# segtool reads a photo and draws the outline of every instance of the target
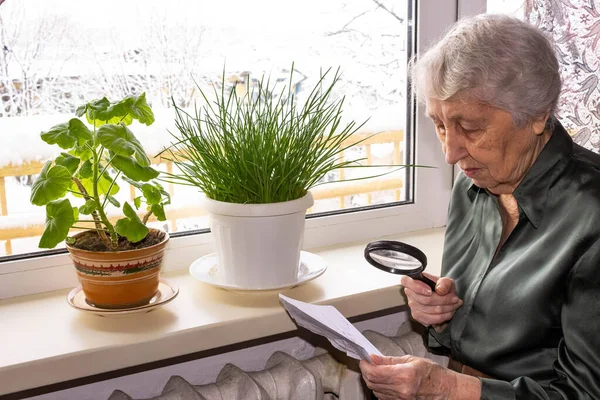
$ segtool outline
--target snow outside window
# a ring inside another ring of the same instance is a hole
[[[379,136],[344,153],[346,159],[366,158],[368,164],[405,164],[408,160],[406,119],[407,113],[407,58],[411,44],[408,35],[408,1],[350,0],[308,0],[297,2],[275,0],[167,1],[104,0],[101,9],[118,11],[104,17],[90,15],[94,2],[79,0],[48,1],[44,0],[10,1],[0,7],[0,190],[0,256],[35,252],[44,223],[44,208],[29,204],[31,186],[43,163],[58,156],[59,147],[46,145],[39,137],[40,132],[71,118],[79,105],[96,98],[118,99],[126,95],[144,92],[156,115],[156,123],[148,128],[135,123],[132,128],[152,157],[173,140],[168,130],[174,130],[174,113],[170,102],[191,110],[200,99],[196,84],[209,91],[220,82],[225,68],[227,90],[244,91],[248,82],[252,85],[264,75],[284,85],[288,82],[290,66],[295,62],[294,90],[299,100],[307,96],[323,69],[341,67],[342,77],[334,97],[345,96],[345,118],[359,122],[369,120],[358,133],[365,135],[380,132]],[[308,212],[321,213],[403,202],[411,198],[410,182],[405,170],[373,180],[325,185],[315,189],[316,205]],[[174,233],[208,228],[207,217],[198,205],[200,194],[195,188],[167,185],[174,203],[166,210],[168,221],[150,224]],[[353,168],[326,175],[322,181],[336,181],[384,171]],[[123,203],[139,195],[126,182],[119,182],[120,191],[115,197]],[[158,164],[159,169],[172,171],[172,164]]]
[[[229,90],[240,90],[248,80],[267,75],[273,80],[287,78],[293,61],[297,72],[293,85],[300,99],[316,80],[322,69],[340,67],[343,75],[335,96],[345,96],[345,118],[360,121],[370,118],[359,134],[381,133],[366,146],[354,147],[343,156],[347,159],[366,158],[372,164],[413,163],[435,167],[387,175],[372,181],[322,185],[313,193],[317,199],[307,221],[303,240],[306,249],[372,239],[409,231],[444,226],[454,170],[446,164],[432,125],[407,91],[407,66],[409,54],[422,52],[454,22],[459,10],[457,1],[413,0],[279,0],[163,1],[106,0],[102,3],[103,17],[93,13],[98,4],[88,0],[8,0],[0,4],[0,299],[77,286],[77,282],[69,256],[61,249],[43,253],[36,247],[44,224],[44,210],[29,204],[30,187],[44,160],[52,159],[57,151],[41,141],[40,132],[72,116],[75,108],[88,100],[105,96],[117,98],[129,93],[146,92],[157,118],[150,128],[133,127],[152,157],[169,142],[174,119],[171,98],[183,107],[192,107],[197,99],[194,80],[205,89],[220,79],[224,66]],[[214,251],[204,212],[198,207],[198,191],[166,185],[173,194],[174,204],[167,212],[168,222],[154,224],[172,233],[165,259],[165,270],[186,269],[196,259]],[[138,195],[123,182],[117,197],[126,201]],[[328,180],[348,179],[360,172],[355,169],[324,177]],[[461,0],[463,7],[480,8],[481,0]],[[156,167],[166,170],[172,167],[162,163]]]

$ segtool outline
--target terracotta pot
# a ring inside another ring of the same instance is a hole
[[[98,252],[83,250],[66,245],[74,265],[87,302],[97,307],[104,308],[126,308],[140,306],[148,303],[157,293],[159,282],[159,274],[162,268],[164,251],[169,238],[168,233],[164,232],[165,236],[161,243],[145,248],[114,252]],[[74,236],[75,238],[86,233],[82,232]]]

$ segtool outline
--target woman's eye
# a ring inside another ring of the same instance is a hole
[[[479,131],[479,128],[473,127],[461,127],[462,131],[466,134],[471,134],[475,133]]]

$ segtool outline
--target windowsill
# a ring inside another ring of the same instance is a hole
[[[0,395],[210,349],[294,330],[295,326],[280,304],[276,293],[244,294],[224,291],[196,281],[186,272],[168,272],[163,276],[180,289],[179,295],[174,301],[153,312],[120,318],[106,318],[85,314],[68,306],[66,296],[69,290],[62,290],[0,301]],[[399,289],[399,277],[378,270],[368,265],[363,257],[364,242],[310,250],[324,258],[328,266],[327,271],[315,280],[284,292],[287,296],[312,303],[333,305],[348,318],[404,304],[404,299]],[[440,271],[444,228],[438,228],[398,235],[388,238],[403,241],[421,248],[429,257],[427,271],[437,275]]]

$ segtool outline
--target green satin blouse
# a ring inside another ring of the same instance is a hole
[[[558,122],[549,141],[514,193],[519,206],[519,222],[494,258],[501,233],[501,221],[496,197],[472,184],[471,180],[462,174],[457,178],[450,203],[443,257],[442,274],[455,280],[458,296],[465,301],[441,334],[430,329],[429,346],[445,349],[456,359],[497,379],[482,379],[482,399],[600,399],[600,156],[574,143]]]

